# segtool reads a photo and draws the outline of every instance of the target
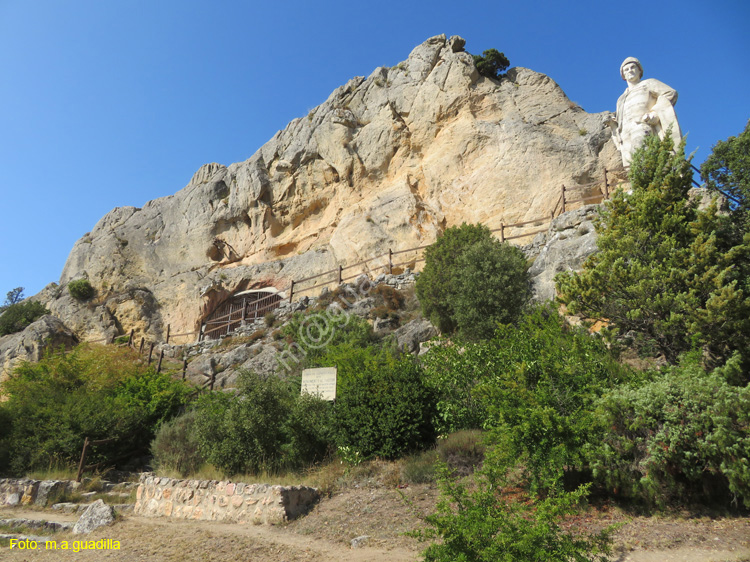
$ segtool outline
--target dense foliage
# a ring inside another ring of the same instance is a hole
[[[39,302],[30,300],[9,305],[5,311],[0,316],[0,336],[6,335],[22,331],[32,323],[49,312],[43,304]]]
[[[8,400],[0,403],[0,413],[11,421],[0,448],[9,451],[8,466],[1,469],[19,475],[28,470],[58,465],[74,467],[80,456],[84,438],[92,440],[113,439],[108,443],[94,447],[89,457],[91,464],[101,463],[106,466],[114,466],[148,452],[148,445],[160,424],[177,414],[188,398],[189,389],[186,385],[137,362],[132,352],[126,349],[92,345],[79,347],[68,353],[54,353],[35,364],[25,363],[18,367],[10,378],[2,383],[2,391]]]
[[[614,384],[630,377],[628,370],[621,367],[599,339],[591,336],[583,329],[570,327],[552,308],[541,307],[521,318],[516,326],[501,325],[492,340],[457,347],[452,345],[434,346],[425,358],[428,383],[438,392],[438,427],[447,432],[479,425],[490,431],[491,440],[510,466],[522,461],[533,489],[551,489],[561,481],[564,468],[583,465],[582,447],[591,438],[593,427],[593,402]]]
[[[201,455],[210,463],[230,474],[271,472],[306,467],[322,459],[327,454],[330,408],[328,404],[317,398],[299,395],[299,390],[277,377],[263,377],[250,372],[242,372],[238,379],[238,390],[237,394],[213,393],[202,396],[198,401],[194,426]]]
[[[425,252],[425,266],[416,284],[416,291],[424,314],[444,333],[460,332],[467,339],[478,339],[490,337],[497,324],[511,322],[517,318],[530,295],[526,261],[522,252],[517,248],[496,239],[486,226],[465,224],[447,229]]]
[[[480,74],[487,77],[495,79],[500,78],[502,74],[508,67],[510,63],[506,56],[500,52],[493,48],[484,51],[482,55],[472,55],[475,64]]]
[[[664,504],[673,500],[728,504],[728,491],[750,508],[750,387],[733,386],[727,381],[736,378],[738,360],[734,359],[725,367],[709,374],[701,368],[698,357],[692,356],[685,359],[681,365],[650,376],[645,384],[622,386],[601,399],[598,405],[602,440],[591,441],[589,454],[596,477],[621,497],[637,497],[653,503]]]
[[[434,442],[435,432],[432,422],[434,415],[434,401],[432,392],[425,384],[422,368],[410,358],[392,358],[382,353],[369,368],[353,370],[345,369],[339,371],[339,389],[335,412],[336,441],[339,447],[345,447],[357,452],[363,459],[375,456],[392,459],[397,458],[409,452],[431,446]]]
[[[634,157],[630,173],[632,193],[618,191],[608,203],[598,226],[600,251],[589,259],[580,273],[562,274],[557,278],[560,297],[572,312],[609,322],[616,335],[631,337],[635,346],[643,352],[663,355],[670,363],[675,363],[680,354],[697,347],[702,348],[711,364],[721,364],[735,352],[750,350],[750,297],[743,292],[743,268],[736,266],[747,262],[750,251],[750,237],[738,245],[732,234],[728,219],[718,213],[715,205],[700,211],[697,198],[690,198],[691,168],[682,151],[673,154],[671,140],[668,136],[663,141],[650,136]]]
[[[737,137],[730,137],[725,141],[719,141],[713,148],[712,153],[701,166],[701,175],[710,190],[721,193],[727,197],[730,204],[732,217],[742,233],[747,233],[750,228],[750,120],[743,131]]]
[[[73,280],[68,285],[68,290],[72,297],[80,301],[84,301],[89,299],[94,296],[95,292],[94,288],[87,279],[82,278],[82,279]]]
[[[197,472],[206,460],[200,452],[200,446],[195,429],[195,421],[198,414],[194,408],[187,412],[161,425],[151,444],[151,453],[153,457],[155,466],[160,473],[169,472],[175,472],[184,477]]]

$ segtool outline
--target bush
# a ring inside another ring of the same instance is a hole
[[[199,444],[195,430],[196,410],[192,410],[162,425],[156,433],[155,437],[151,444],[151,451],[157,469],[162,472],[173,471],[184,477],[197,472],[205,461],[199,450]]]
[[[516,318],[530,295],[526,262],[521,251],[496,239],[485,225],[468,225],[464,223],[459,227],[450,227],[425,252],[425,268],[417,280],[416,289],[424,316],[428,318],[444,333],[451,333],[458,330],[466,337],[474,339],[490,337],[498,322],[510,322]]]
[[[498,324],[506,324],[515,322],[532,295],[527,272],[528,267],[525,256],[521,250],[506,243],[501,243],[493,237],[491,240],[484,240],[468,248],[458,261],[457,290],[453,298],[454,318],[460,335],[467,339],[477,340],[491,338]]]
[[[472,55],[475,64],[480,74],[490,78],[497,79],[501,77],[503,71],[506,70],[510,63],[506,56],[500,52],[493,48],[484,51],[482,56],[478,55]]]
[[[517,326],[501,325],[492,340],[461,345],[435,345],[424,357],[427,383],[437,393],[437,426],[442,434],[464,429],[487,429],[491,440],[505,456],[508,465],[524,464],[533,489],[553,488],[560,484],[565,468],[584,464],[582,446],[589,441],[594,430],[592,403],[613,384],[629,377],[629,372],[619,364],[597,337],[589,335],[586,330],[570,327],[552,307],[539,307],[520,319]]]
[[[17,367],[11,377],[1,385],[8,401],[0,403],[0,408],[12,421],[7,443],[10,450],[10,471],[16,474],[56,464],[74,467],[79,460],[84,438],[92,440],[113,439],[111,442],[93,447],[89,455],[89,464],[121,465],[135,457],[146,454],[156,428],[175,415],[187,401],[190,389],[183,383],[143,365],[132,350],[104,346],[82,345],[67,353],[49,354],[37,364],[24,363]]]
[[[673,367],[662,373],[652,374],[652,380],[640,386],[621,387],[601,399],[598,410],[601,438],[593,441],[589,453],[596,477],[620,496],[660,504],[671,501],[690,502],[726,502],[730,492],[750,507],[750,407],[750,387],[731,386],[725,378],[740,363],[737,357],[726,367],[708,375],[700,366],[700,357],[692,354],[678,367]]]
[[[409,357],[398,360],[388,359],[356,372],[339,371],[339,389],[334,418],[338,446],[351,448],[365,458],[376,456],[391,459],[399,457],[409,452],[431,446],[436,436],[432,422],[434,414],[434,399],[432,391],[425,386],[422,369]]]
[[[576,508],[586,495],[586,488],[580,488],[575,492],[549,496],[543,499],[516,497],[501,493],[509,486],[504,472],[485,467],[471,490],[464,484],[453,480],[444,471],[440,479],[440,485],[443,495],[435,513],[427,517],[428,531],[412,533],[419,538],[436,538],[440,540],[430,545],[424,553],[424,561],[431,562],[480,561],[515,562],[536,562],[541,560],[553,562],[586,561],[605,562],[610,551],[610,529],[594,534],[572,532],[561,527],[565,516],[576,512]]]
[[[89,299],[94,296],[95,290],[87,279],[77,279],[79,280],[74,280],[68,283],[68,290],[71,296],[77,300],[84,301]]]
[[[42,303],[34,301],[26,301],[9,305],[0,317],[0,336],[12,334],[23,330],[35,321],[49,312]]]
[[[298,469],[323,459],[328,451],[328,426],[329,406],[326,402],[314,397],[305,395],[300,397],[288,383],[274,376],[264,377],[246,371],[239,374],[237,394],[213,393],[204,396],[198,401],[195,425],[200,451],[207,461],[229,474],[246,473],[277,472],[283,469]]]

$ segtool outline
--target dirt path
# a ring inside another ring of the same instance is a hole
[[[0,546],[0,560],[12,562],[96,562],[100,561],[209,562],[239,561],[268,562],[416,562],[425,546],[402,533],[421,526],[420,513],[430,512],[438,492],[429,486],[414,486],[404,490],[382,487],[367,487],[346,490],[322,501],[308,516],[283,526],[274,527],[125,516],[110,527],[102,528],[84,537],[65,532],[54,535],[59,549],[47,551],[41,543],[36,550],[23,551]],[[611,523],[623,523],[615,537],[617,552],[612,562],[750,562],[750,518],[668,517],[630,517],[620,513],[602,512],[586,515],[578,523],[585,527],[600,528]],[[0,518],[40,518],[59,521],[76,521],[76,516],[54,512],[12,508],[0,510]],[[74,552],[74,541],[103,539],[119,540],[120,550],[86,550]],[[363,548],[352,549],[351,539],[361,535],[371,536]],[[69,550],[61,550],[63,540],[68,540]]]

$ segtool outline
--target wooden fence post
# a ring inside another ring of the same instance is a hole
[[[146,364],[150,365],[152,361],[152,355],[155,344],[153,341],[150,345],[149,353],[148,358],[148,363]]]
[[[340,265],[338,267],[338,284],[340,285],[342,284],[343,272],[343,267],[344,266]]]
[[[566,211],[566,204],[565,187],[563,183],[562,188],[562,211],[560,212],[565,213]]]
[[[187,358],[184,358],[183,360],[182,375],[182,380],[185,380],[186,376],[187,362],[188,364]]]
[[[131,329],[129,337],[128,346],[134,349],[135,347],[133,340],[134,334],[134,329]]]
[[[116,334],[113,334],[111,338],[109,343],[112,344],[114,344],[116,336]]]
[[[89,445],[89,441],[88,437],[85,437],[82,454],[80,460],[77,474],[76,481],[80,483],[85,464],[86,457]]]
[[[500,229],[500,240],[501,242],[505,242],[505,236],[504,231],[505,225],[502,223],[501,222]]]
[[[157,368],[157,373],[159,373],[161,372],[162,362],[164,354],[164,350],[162,349],[160,352]]]
[[[210,391],[213,391],[215,382],[216,375],[215,371],[213,374],[212,372],[210,383]]]
[[[293,279],[291,282],[289,297],[289,302],[291,305],[293,301],[293,297],[295,281]]]
[[[392,258],[393,254],[392,249],[389,248],[389,262],[388,271],[389,275],[392,275],[393,269],[393,260]]]
[[[605,199],[609,199],[609,192],[608,175],[608,171],[605,167],[604,172],[604,177],[605,181],[604,186],[604,195]]]
[[[171,325],[169,323],[167,327],[166,338],[166,343],[168,344],[169,342],[171,329]]]
[[[143,355],[142,354],[145,341],[145,337],[142,336],[139,348],[139,354]]]

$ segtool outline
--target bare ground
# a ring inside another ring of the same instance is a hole
[[[0,549],[0,560],[80,562],[106,560],[128,562],[145,560],[159,562],[248,561],[259,562],[284,561],[409,562],[418,560],[424,545],[402,533],[422,526],[420,515],[431,511],[439,494],[433,486],[420,485],[399,489],[391,486],[364,486],[344,489],[321,501],[307,516],[283,526],[270,527],[125,516],[113,525],[86,536],[85,540],[111,539],[120,541],[120,550],[101,551],[45,550],[43,544],[35,551],[8,550],[7,541]],[[615,536],[617,562],[657,562],[670,561],[701,562],[750,561],[750,517],[630,516],[617,509],[594,509],[570,522],[573,527],[597,529],[612,523],[622,523]],[[75,520],[76,516],[65,516],[52,512],[2,508],[0,518],[42,518],[50,520]],[[58,543],[84,539],[66,532],[53,535]],[[350,540],[363,535],[370,536],[364,547],[352,549]]]

